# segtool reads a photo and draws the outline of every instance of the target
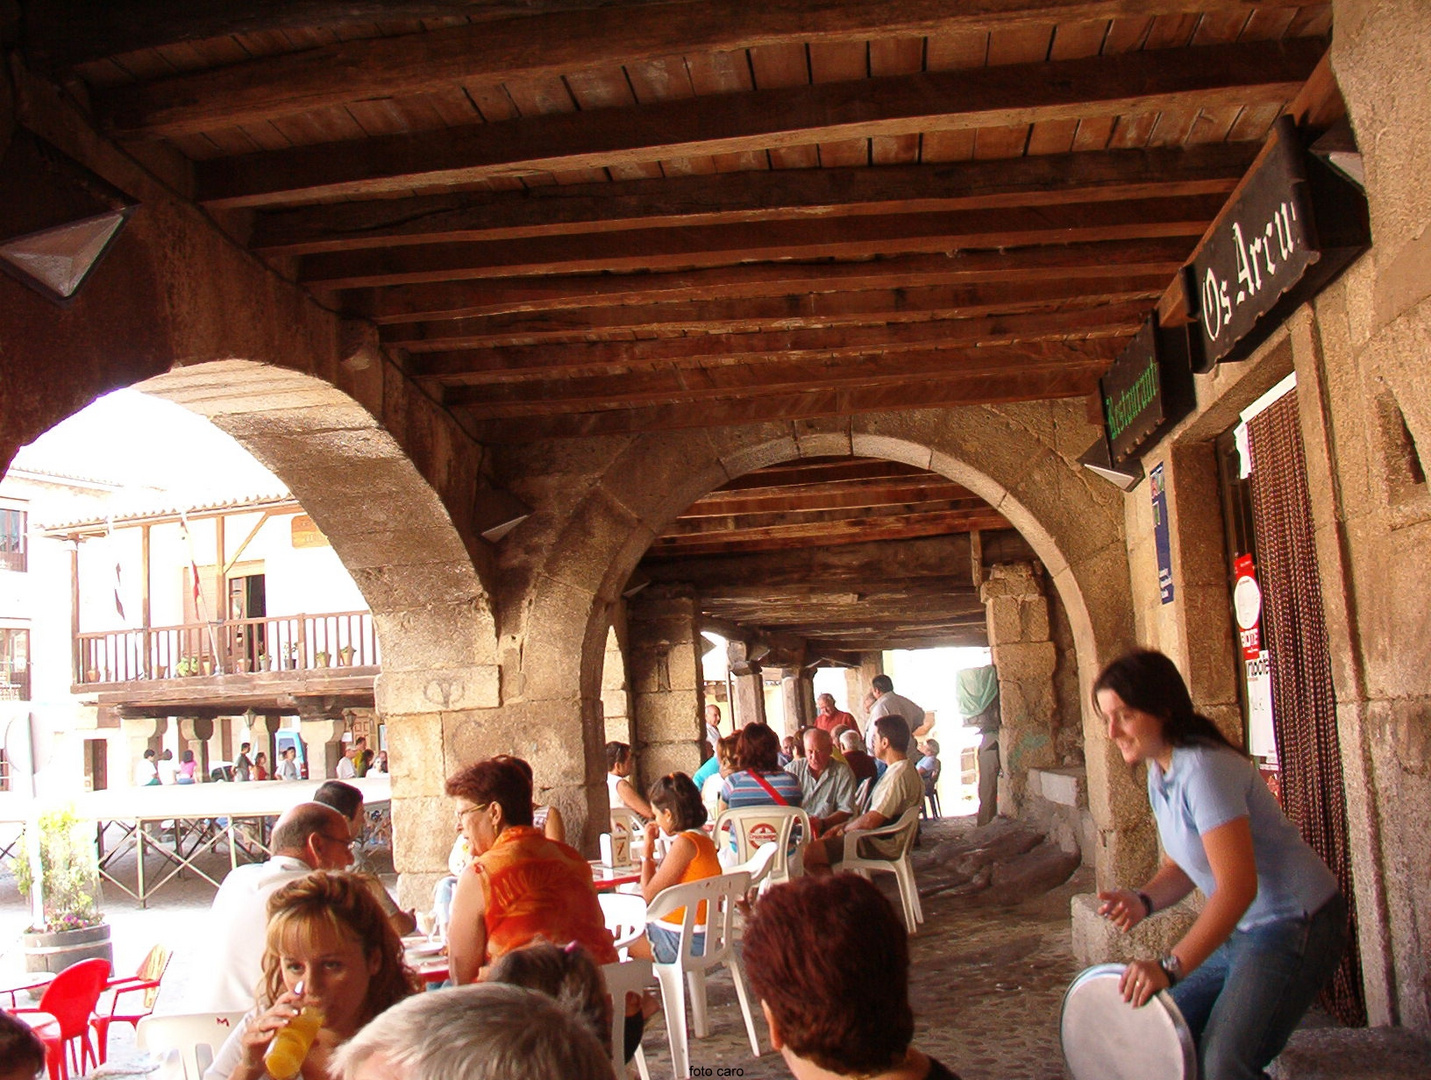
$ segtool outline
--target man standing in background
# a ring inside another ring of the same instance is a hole
[[[981,734],[978,756],[978,784],[979,804],[976,825],[981,826],[992,821],[997,812],[997,789],[1000,766],[999,732],[1001,719],[997,670],[990,666],[960,670],[957,677],[957,690],[959,707],[965,726],[978,728]]]
[[[875,721],[881,717],[893,715],[903,718],[913,736],[924,735],[928,729],[925,723],[925,711],[910,699],[894,692],[892,679],[887,675],[881,674],[874,677],[871,683],[871,692],[875,700],[869,711],[865,735],[867,749],[871,756],[877,756],[875,745]]]

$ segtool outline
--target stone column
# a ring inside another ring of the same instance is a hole
[[[781,671],[784,711],[784,730],[781,735],[793,735],[802,727],[811,723],[814,713],[813,680],[800,668],[786,668]]]
[[[309,779],[326,779],[335,776],[338,762],[342,755],[342,737],[345,726],[341,720],[300,718],[300,737],[304,743],[308,757]]]
[[[121,731],[127,752],[126,761],[125,786],[133,786],[134,764],[141,759],[145,751],[154,745],[153,741],[160,733],[160,721],[153,718],[122,718],[120,724]]]
[[[988,633],[994,663],[998,673],[1001,704],[1000,750],[1002,769],[998,807],[1001,815],[1017,816],[1023,804],[1029,769],[1059,765],[1055,742],[1057,711],[1053,680],[1057,652],[1050,638],[1049,613],[1040,570],[1031,562],[993,565],[980,588],[980,600],[986,605]]]
[[[700,718],[701,701],[699,612],[693,592],[682,588],[652,588],[645,590],[629,603],[628,622],[632,712],[636,736],[637,774],[633,779],[642,791],[655,776],[678,770],[693,774],[701,762],[700,744],[705,732]]]
[[[734,726],[737,730],[749,723],[766,723],[766,715],[761,665],[749,659],[749,648],[746,643],[732,640],[728,642],[728,654],[734,697],[732,704]]]
[[[196,778],[202,781],[207,779],[209,767],[209,742],[214,734],[215,720],[208,718],[180,718],[179,729],[180,746],[179,757],[181,762],[184,750],[193,750],[196,758]]]

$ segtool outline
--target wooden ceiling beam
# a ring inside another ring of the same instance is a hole
[[[802,531],[791,528],[766,535],[756,535],[752,533],[729,534],[724,538],[686,538],[653,544],[649,553],[654,556],[676,558],[709,558],[741,553],[755,554],[796,551],[817,544],[832,550],[876,542],[889,542],[935,538],[977,530],[1009,528],[1009,523],[1002,516],[993,511],[937,518],[927,515],[915,515],[906,522],[889,519],[870,520],[860,528]]]
[[[1004,526],[1004,519],[987,503],[976,506],[950,506],[939,509],[912,508],[906,513],[889,513],[872,516],[854,514],[804,515],[795,520],[783,521],[754,522],[734,530],[708,529],[681,533],[680,538],[662,537],[659,547],[653,544],[652,553],[667,554],[673,549],[683,550],[686,542],[693,544],[714,540],[725,541],[737,539],[748,544],[766,539],[815,538],[830,536],[860,537],[862,542],[883,536],[928,535],[927,530],[937,528],[942,532]]]
[[[806,330],[697,335],[656,340],[601,342],[501,348],[474,352],[412,354],[403,363],[410,378],[441,383],[456,393],[459,387],[600,375],[611,368],[646,369],[674,364],[687,368],[733,361],[764,366],[782,362],[821,361],[878,354],[887,357],[896,353],[997,346],[1071,337],[1119,337],[1135,333],[1151,309],[1151,300],[1140,299],[1117,304],[1045,312]]]
[[[1321,38],[1133,52],[1114,56],[878,78],[667,101],[652,105],[585,111],[260,152],[199,163],[195,169],[197,200],[219,207],[260,206],[405,192],[426,186],[459,185],[502,177],[663,162],[676,158],[777,149],[829,141],[997,127],[1184,108],[1281,105],[1295,96],[1326,50]]]
[[[1172,277],[1187,258],[1193,242],[1179,236],[1143,239],[885,257],[854,262],[788,262],[737,265],[683,272],[639,272],[438,282],[348,291],[342,299],[345,312],[382,325],[583,307],[590,304],[637,304],[753,298],[884,288],[910,288],[992,281],[1085,280],[1138,273]]]
[[[443,388],[442,405],[461,410],[474,421],[628,409],[665,403],[729,402],[743,396],[776,395],[801,391],[846,391],[948,376],[1016,371],[1045,364],[1074,365],[1108,362],[1121,347],[1121,341],[1103,343],[1038,342],[1004,348],[943,349],[911,354],[884,353],[833,360],[780,360],[758,365],[736,364],[653,370],[633,373]]]
[[[690,53],[723,52],[771,44],[949,33],[962,30],[1227,9],[1246,11],[1237,0],[1049,0],[1013,5],[1004,0],[963,0],[957,7],[935,0],[905,0],[873,6],[858,0],[753,5],[733,0],[686,4],[561,4],[588,10],[563,11],[546,2],[501,5],[521,16],[394,38],[366,37],[112,90],[101,98],[99,113],[112,132],[131,137],[170,137],[283,118],[350,102],[420,95],[462,86],[470,90],[493,88],[508,80],[555,77],[574,70],[596,69]],[[432,11],[469,15],[487,5],[452,2],[328,3],[306,0],[259,4],[231,2],[196,5],[180,0],[127,4],[104,20],[105,6],[71,0],[31,0],[27,43],[34,52],[68,64],[173,41],[255,32],[269,22],[275,28],[342,25],[349,22],[433,18]],[[1263,0],[1262,6],[1293,6],[1294,0]]]
[[[738,491],[758,492],[769,489],[793,490],[801,486],[858,481],[916,477],[943,479],[940,475],[900,462],[877,459],[845,458],[803,459],[799,462],[762,468],[733,479],[706,498],[722,498],[728,493]]]
[[[1084,306],[1131,302],[1161,295],[1168,281],[1162,274],[1136,277],[945,286],[719,301],[601,307],[557,313],[523,314],[381,327],[380,342],[413,354],[590,341],[592,336],[668,336],[672,333],[728,334],[755,331],[793,331],[849,326],[956,319],[1037,309],[1073,300]]]
[[[912,499],[908,502],[874,507],[857,505],[823,509],[772,510],[732,514],[721,517],[681,518],[662,536],[666,538],[723,535],[733,532],[750,535],[775,534],[787,529],[802,530],[817,527],[841,528],[852,525],[862,529],[873,528],[883,521],[908,521],[917,516],[929,518],[987,516],[994,509],[975,495],[959,499]]]
[[[415,246],[305,256],[299,260],[299,280],[318,289],[339,289],[408,284],[456,279],[543,274],[687,270],[759,260],[850,258],[1117,240],[1127,241],[1158,237],[1200,238],[1225,203],[1218,195],[923,214],[870,215],[819,221],[786,221],[672,229],[642,229],[621,234],[619,242],[599,234]]]
[[[1030,365],[1012,365],[995,372],[954,375],[855,388],[806,390],[790,393],[573,414],[477,421],[456,410],[454,416],[467,432],[479,442],[497,444],[523,443],[552,438],[567,438],[726,426],[767,421],[787,421],[907,409],[932,408],[1083,396],[1093,391],[1108,365],[1108,360]]]
[[[327,204],[256,214],[250,247],[268,255],[300,255],[398,245],[512,239],[536,236],[797,218],[1001,208],[1014,206],[1230,193],[1259,149],[1255,143],[1216,143],[1179,148],[1147,148],[1035,156],[1003,160],[866,168],[774,170],[528,188],[509,192],[475,192]]]
[[[681,521],[717,518],[756,512],[789,512],[856,508],[871,509],[895,504],[977,498],[965,488],[940,476],[900,483],[882,482],[866,482],[772,489],[743,495],[708,496],[694,503],[681,517]]]

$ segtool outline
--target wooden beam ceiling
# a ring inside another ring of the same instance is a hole
[[[1086,395],[1168,288],[1284,109],[1312,119],[1338,112],[1326,58],[1331,5],[1303,0],[782,0],[141,0],[27,0],[17,32],[24,57],[92,103],[96,123],[202,205],[234,240],[346,318],[371,321],[392,366],[484,444],[524,443]],[[949,568],[969,566],[968,530],[979,530],[991,560],[1032,557],[993,508],[942,477],[895,464],[851,459],[800,461],[743,477],[693,506],[650,550],[642,568],[655,580],[694,582],[710,616],[845,655],[903,644],[982,641],[982,612]]]
[[[216,207],[259,206],[384,193],[406,193],[426,185],[453,185],[527,174],[640,165],[696,156],[761,152],[828,141],[916,135],[926,131],[974,130],[1166,110],[1280,105],[1295,96],[1326,50],[1320,39],[1295,39],[1136,52],[1120,55],[879,78],[677,100],[648,105],[551,114],[508,121],[254,153],[196,165],[197,198]]]

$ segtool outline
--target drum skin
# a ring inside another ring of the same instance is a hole
[[[1196,1048],[1189,1029],[1172,997],[1166,991],[1156,994],[1144,1007],[1135,1009],[1124,1001],[1118,987],[1125,965],[1112,963],[1093,966],[1078,974],[1064,995],[1060,1021],[1060,1040],[1070,1074],[1075,1080],[1198,1080]]]

